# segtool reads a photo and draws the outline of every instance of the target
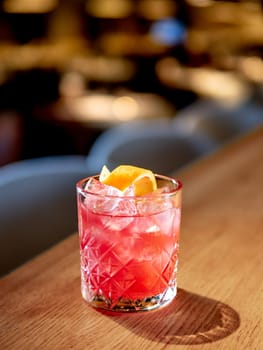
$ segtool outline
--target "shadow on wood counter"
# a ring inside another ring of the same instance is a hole
[[[237,312],[229,306],[219,301],[189,292],[183,289],[178,289],[177,296],[171,304],[161,309],[145,313],[123,314],[104,311],[98,311],[110,317],[122,326],[124,326],[137,335],[158,342],[162,342],[166,344],[189,345],[211,343],[226,337],[230,335],[238,329],[240,325],[240,318]]]

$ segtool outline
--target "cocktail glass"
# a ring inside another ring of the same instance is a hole
[[[137,197],[128,193],[124,194],[116,189],[105,186],[98,181],[98,176],[91,177],[80,180],[77,185],[78,220],[80,244],[81,290],[83,298],[91,305],[98,308],[121,312],[144,311],[154,309],[167,304],[176,296],[177,286],[176,276],[177,272],[181,210],[182,185],[179,180],[155,174],[158,189],[150,194]]]

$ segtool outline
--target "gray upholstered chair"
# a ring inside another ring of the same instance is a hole
[[[222,144],[231,141],[237,137],[248,132],[252,129],[263,125],[263,109],[247,101],[237,105],[225,104],[219,101],[207,100],[200,100],[179,112],[174,120],[173,125],[178,132],[193,134],[208,137],[217,143]]]
[[[82,156],[53,156],[15,162],[0,168],[0,275],[5,274],[44,250],[77,230],[77,217],[75,184],[81,178],[89,175],[86,165],[86,157]]]
[[[90,150],[87,159],[87,166],[90,171],[94,173],[99,173],[104,164],[108,166],[110,170],[121,164],[128,164],[140,166],[153,170],[154,172],[169,175],[173,172],[181,167],[214,150],[219,145],[204,136],[190,135],[186,132],[178,132],[173,126],[171,122],[166,120],[165,122],[154,121],[144,122],[133,122],[113,127],[101,134],[94,143]]]

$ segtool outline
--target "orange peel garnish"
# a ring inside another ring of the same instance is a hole
[[[156,190],[157,186],[155,176],[152,171],[147,169],[135,166],[129,165],[121,165],[117,167],[112,171],[110,172],[108,168],[104,165],[99,176],[99,180],[106,185],[114,187],[124,192],[128,188],[133,185],[134,189],[134,193],[136,196],[140,196],[148,194]]]

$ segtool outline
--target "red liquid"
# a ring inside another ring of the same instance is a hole
[[[78,197],[79,213],[79,225],[82,281],[82,290],[85,289],[85,298],[91,301],[98,297],[104,298],[109,304],[113,305],[121,299],[134,301],[153,297],[165,292],[168,287],[176,288],[176,280],[175,276],[177,267],[180,215],[181,209],[173,207],[161,212],[150,215],[129,217],[98,214],[90,211]]]

